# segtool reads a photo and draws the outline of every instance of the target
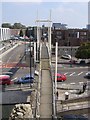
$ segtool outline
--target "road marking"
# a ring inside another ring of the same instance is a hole
[[[65,73],[63,74],[65,75],[69,73],[67,72]]]
[[[30,96],[27,97],[27,102],[30,102]]]
[[[10,81],[15,81],[17,78],[17,77],[13,79]]]
[[[85,82],[79,82],[80,85],[84,83]]]
[[[69,84],[74,85],[76,83],[71,83]]]
[[[71,76],[75,74],[75,73],[74,71],[73,73],[68,76]]]
[[[80,72],[78,75],[78,76],[82,74],[84,72]]]

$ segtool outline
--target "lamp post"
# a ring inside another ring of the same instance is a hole
[[[72,68],[72,45],[71,48],[71,65],[70,65]]]
[[[31,68],[31,45],[30,34],[30,30],[27,28],[25,32],[25,36],[29,38],[30,42],[30,57],[29,55],[30,59],[30,77],[32,73]],[[30,82],[30,86],[31,88],[31,84]]]
[[[31,68],[31,40],[30,43],[30,77],[32,73]],[[30,82],[30,86],[31,88],[31,84]]]

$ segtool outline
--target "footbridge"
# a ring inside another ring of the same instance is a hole
[[[54,92],[53,87],[53,83],[51,74],[51,70],[49,57],[48,46],[47,47],[45,43],[42,43],[41,45],[40,52],[41,50],[40,59],[40,69],[39,73],[40,71],[39,82],[38,87],[40,99],[39,97],[39,104],[40,102],[39,109],[39,117],[42,118],[51,118],[52,120],[54,113],[54,107],[55,101],[53,100]]]

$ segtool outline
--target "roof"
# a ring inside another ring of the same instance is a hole
[[[8,75],[0,75],[0,78],[10,78],[10,76]]]
[[[68,25],[59,23],[54,23],[53,22],[52,27],[55,27],[57,29],[66,29],[66,26]]]

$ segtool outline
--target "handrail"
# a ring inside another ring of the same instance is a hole
[[[52,114],[54,120],[55,117],[56,119],[56,105],[55,101],[56,103],[55,98],[55,94],[54,85],[55,87],[52,74],[51,67],[51,62],[50,53],[49,55],[49,60],[50,64],[49,62],[50,66],[50,72],[52,84],[52,93],[53,91],[52,102],[53,102],[52,106],[53,116]],[[48,49],[48,54],[49,52],[49,47],[47,47]]]

